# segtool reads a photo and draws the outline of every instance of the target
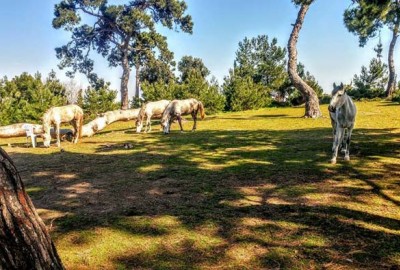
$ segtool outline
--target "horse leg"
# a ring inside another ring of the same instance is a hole
[[[334,139],[332,150],[332,157],[331,162],[332,164],[336,164],[336,161],[339,147],[343,139],[343,128],[336,128],[336,133]]]
[[[344,160],[346,161],[350,161],[349,151],[350,147],[351,136],[353,128],[353,126],[348,129],[348,132],[345,143],[346,143],[346,149],[345,156]]]
[[[147,123],[146,124],[148,127],[148,132],[151,132],[151,117],[148,117],[147,119]]]
[[[57,147],[60,147],[60,123],[56,123],[55,127],[57,142]]]
[[[72,141],[76,144],[77,143],[80,136],[79,131],[80,130],[79,127],[82,123],[79,123],[82,121],[79,119],[75,119],[77,120],[73,121],[75,130],[74,136],[74,140]]]
[[[179,123],[181,132],[183,132],[182,121],[181,115],[179,114],[177,115],[178,123]]]
[[[147,133],[148,127],[148,121],[149,117],[147,115],[147,113],[143,119],[144,123],[144,131],[142,132]]]
[[[192,116],[194,123],[192,130],[193,131],[195,131],[197,128],[197,110],[196,112],[192,112]]]

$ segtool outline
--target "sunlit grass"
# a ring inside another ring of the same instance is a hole
[[[185,133],[179,133],[177,124],[173,124],[171,134],[163,135],[154,124],[152,133],[138,134],[133,130],[134,121],[114,123],[91,138],[83,138],[78,145],[62,141],[63,152],[56,147],[42,148],[40,138],[36,149],[27,147],[25,138],[2,139],[0,143],[13,158],[26,184],[27,191],[52,234],[61,257],[67,269],[391,269],[400,265],[400,147],[400,106],[385,102],[357,102],[358,115],[351,148],[351,161],[347,163],[340,157],[336,165],[330,164],[332,133],[326,105],[321,106],[325,117],[315,120],[302,118],[305,108],[273,108],[213,115],[198,123],[198,131],[190,132],[192,121],[184,122]],[[126,142],[132,144],[133,148],[125,149]]]

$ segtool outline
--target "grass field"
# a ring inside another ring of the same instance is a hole
[[[91,138],[84,138],[78,145],[62,142],[63,152],[54,146],[47,148],[27,148],[25,138],[1,140],[0,144],[13,158],[26,184],[26,189],[50,231],[67,269],[400,269],[400,105],[383,102],[359,102],[356,127],[351,148],[351,161],[347,163],[340,157],[336,165],[330,165],[332,134],[329,117],[314,120],[301,118],[304,108],[275,108],[235,113],[222,113],[199,121],[197,132],[178,133],[176,123],[171,134],[163,135],[154,124],[154,131],[148,134],[136,134],[133,129],[134,122],[116,123]],[[192,123],[189,119],[183,126],[190,131]],[[124,149],[124,143],[132,143],[133,149]],[[322,110],[327,116],[327,107],[322,105]]]

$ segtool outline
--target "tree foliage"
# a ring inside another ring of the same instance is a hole
[[[388,0],[377,1],[373,0],[353,0],[353,5],[344,11],[344,22],[348,30],[359,37],[359,44],[363,47],[370,38],[377,36],[380,29],[386,25],[392,28],[398,23],[399,9],[398,1]]]
[[[110,84],[102,82],[103,83],[96,84],[87,88],[84,94],[82,102],[82,107],[85,113],[85,121],[95,118],[98,114],[103,113],[109,111],[118,109],[119,104],[115,102],[117,94],[117,91],[109,89]]]
[[[392,39],[389,46],[388,55],[388,59],[389,77],[386,90],[386,96],[391,96],[395,90],[396,86],[396,77],[394,59],[394,50],[399,33],[400,21],[400,2],[397,0],[384,0],[380,1],[372,0],[353,0],[353,5],[348,8],[344,13],[344,22],[348,30],[359,37],[359,45],[363,47],[367,43],[369,39],[375,37],[383,27],[387,26],[392,32]]]
[[[204,79],[209,75],[210,75],[210,71],[209,70],[204,64],[202,60],[203,59],[193,57],[191,56],[183,56],[181,60],[179,61],[178,66],[178,70],[181,74],[180,76],[180,80],[181,82],[185,82],[188,78],[190,76],[194,74],[192,73],[196,73],[199,75]]]
[[[223,90],[226,100],[225,110],[234,111],[239,111],[262,108],[270,105],[272,101],[269,88],[265,86],[260,83],[256,83],[251,76],[247,75],[248,76],[235,75],[234,70],[230,70],[230,75],[224,78]]]
[[[153,101],[162,99],[166,99],[170,100],[177,99],[196,98],[202,101],[208,113],[214,113],[223,110],[225,99],[221,92],[217,82],[213,77],[210,82],[206,78],[210,73],[208,69],[200,58],[195,58],[191,56],[184,56],[179,62],[180,79],[169,78],[168,80],[161,78],[156,81],[151,81],[147,80],[142,83],[143,97],[145,101]]]
[[[365,98],[369,99],[376,98],[381,98],[385,96],[385,87],[388,81],[388,74],[387,65],[381,61],[382,44],[380,42],[375,49],[377,56],[370,61],[369,67],[362,66],[360,75],[354,75],[353,81],[353,85],[352,89],[348,91],[349,95],[356,99],[360,99]]]
[[[40,119],[47,109],[53,106],[65,105],[67,102],[65,94],[65,86],[57,79],[54,71],[52,71],[46,79],[42,80],[40,73],[37,73],[33,76],[27,73],[23,73],[19,76],[14,77],[11,81],[6,78],[0,81],[0,124],[4,125],[21,122],[40,122]]]
[[[156,25],[160,24],[170,29],[179,27],[184,32],[192,33],[193,24],[190,16],[185,14],[187,7],[185,1],[175,0],[162,1],[154,0],[139,0],[131,1],[125,4],[111,5],[105,0],[86,1],[82,0],[62,0],[55,8],[53,23],[54,28],[63,28],[72,33],[71,40],[65,45],[56,49],[57,56],[61,61],[60,68],[70,67],[69,75],[79,71],[87,75],[90,80],[96,80],[97,76],[94,72],[94,63],[90,56],[91,51],[94,50],[107,59],[110,66],[121,66],[123,70],[121,81],[121,108],[128,108],[128,81],[132,66],[142,66],[145,62],[154,61],[157,54],[166,59],[171,58],[171,53],[168,49],[166,39],[156,31]],[[83,18],[87,19],[88,23],[82,23]]]

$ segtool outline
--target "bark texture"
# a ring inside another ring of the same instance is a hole
[[[398,36],[398,31],[399,26],[397,24],[392,31],[392,37],[389,48],[388,57],[389,77],[389,78],[386,91],[386,97],[391,97],[394,92],[396,88],[396,76],[395,72],[394,55],[394,50]]]
[[[123,52],[124,56],[123,54],[122,64],[123,72],[121,80],[121,90],[120,88],[121,96],[121,109],[124,110],[128,109],[129,102],[128,93],[128,85],[130,73],[131,69],[130,70],[129,62],[128,58],[127,53]]]
[[[140,66],[138,62],[135,66],[136,71],[135,90],[135,97],[138,98],[140,97]]]
[[[19,174],[11,159],[4,150],[0,146],[0,269],[5,269],[9,270],[16,269],[20,270],[43,269],[64,269],[61,261],[55,247],[43,222],[37,213],[32,203],[25,190]]]
[[[299,33],[303,24],[305,16],[309,8],[310,4],[302,4],[298,14],[298,16],[289,39],[288,46],[289,59],[288,62],[288,69],[289,77],[292,83],[302,94],[305,100],[305,113],[304,117],[311,118],[317,118],[323,115],[320,110],[318,97],[315,91],[298,75],[297,68],[297,51],[296,47],[299,36]]]

